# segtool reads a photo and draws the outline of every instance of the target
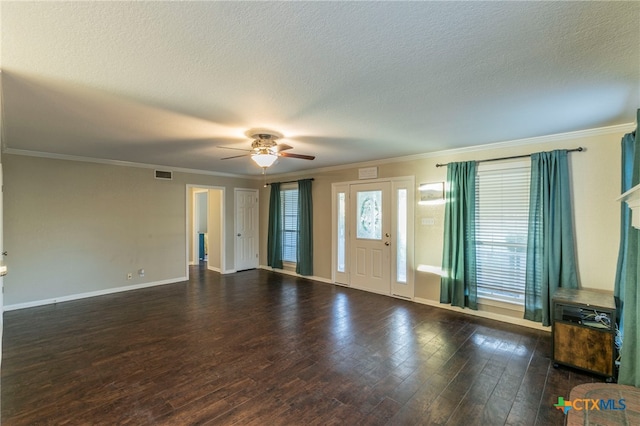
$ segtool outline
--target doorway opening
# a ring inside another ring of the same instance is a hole
[[[189,277],[189,265],[199,265],[204,268],[224,274],[226,269],[225,260],[225,217],[224,213],[225,187],[187,185],[186,256],[186,276]]]

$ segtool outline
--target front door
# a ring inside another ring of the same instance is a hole
[[[351,213],[350,254],[351,267],[350,282],[352,287],[382,294],[391,294],[391,245],[392,241],[391,230],[390,198],[391,192],[391,185],[389,181],[364,184],[350,185],[350,209]]]
[[[355,288],[412,300],[414,296],[414,203],[415,181],[414,177],[398,177],[385,181],[381,180],[364,183],[339,183],[332,185],[333,206],[332,247],[333,279],[335,283],[351,286]]]
[[[258,268],[258,240],[259,236],[258,229],[258,191],[247,189],[235,189],[235,229],[236,233],[235,254],[235,271]]]

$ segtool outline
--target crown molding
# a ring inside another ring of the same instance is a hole
[[[557,142],[566,140],[591,137],[608,134],[631,132],[637,127],[636,122],[623,124],[543,136],[471,146],[404,156],[361,162],[303,170],[293,172],[269,175],[269,179],[282,179],[318,173],[330,172],[363,167],[377,166],[390,163],[404,162],[455,155],[459,154],[544,143]],[[17,155],[95,163],[101,164],[154,169],[167,169],[175,172],[255,180],[263,180],[265,176],[247,175],[175,167],[117,160],[112,160],[35,151],[6,148],[1,153]]]
[[[132,162],[119,160],[103,159],[96,158],[44,152],[6,148],[1,153],[6,154],[43,158],[85,162],[109,165],[131,167],[150,169],[159,169],[168,170],[175,172],[225,177],[246,179],[250,179],[254,180],[258,178],[251,176],[203,170],[175,167],[164,165],[160,165]]]
[[[378,166],[390,163],[405,162],[417,160],[449,156],[459,154],[483,151],[502,148],[508,148],[528,145],[563,141],[573,139],[591,137],[608,134],[632,132],[637,126],[636,122],[623,124],[583,130],[528,138],[457,148],[398,157],[332,166],[295,172],[271,175],[272,178],[280,179],[287,178],[314,173],[319,173],[337,171],[362,167]]]
[[[598,136],[608,134],[623,133],[633,131],[636,126],[635,122],[584,130],[556,134],[506,141],[487,144],[477,145],[467,147],[445,150],[405,157],[405,161],[409,160],[439,157],[465,153],[482,151],[502,148],[506,148],[537,144],[565,141],[566,140],[584,138]],[[386,161],[388,162],[396,159],[391,159]]]

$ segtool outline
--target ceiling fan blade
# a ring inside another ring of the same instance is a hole
[[[221,158],[221,160],[225,160],[237,158],[249,156],[251,154],[244,154],[242,155],[238,155],[229,157]]]
[[[283,157],[294,158],[309,160],[314,160],[315,158],[315,156],[306,155],[290,153],[282,152],[278,154]]]
[[[250,152],[252,151],[248,149],[244,149],[232,147],[220,146],[216,146],[216,148],[225,149],[236,150]]]
[[[281,152],[287,150],[292,149],[293,147],[289,145],[282,143],[280,145],[279,143],[276,147],[277,152]]]

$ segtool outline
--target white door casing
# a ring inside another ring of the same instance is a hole
[[[0,162],[0,258],[2,266],[4,266],[4,256],[3,233],[3,176],[2,165]],[[3,300],[4,286],[3,280],[4,270],[0,276],[0,366],[2,361],[2,350],[3,328],[3,320],[4,304]]]
[[[332,184],[332,277],[335,284],[347,285],[360,289],[407,299],[414,299],[414,222],[415,178],[410,176],[364,182],[358,181]],[[361,235],[375,222],[376,214],[378,218],[379,234]],[[377,201],[370,199],[368,207],[361,204],[367,197],[363,194],[375,195],[378,190],[380,196]],[[358,192],[362,193],[358,202]],[[378,208],[378,213],[370,214]]]
[[[185,235],[186,243],[186,249],[185,276],[189,277],[189,265],[193,264],[197,264],[198,242],[195,220],[195,213],[196,205],[194,192],[203,191],[218,191],[220,194],[220,212],[219,223],[215,225],[220,229],[219,241],[209,239],[209,245],[215,244],[219,245],[220,258],[219,261],[220,267],[218,272],[223,273],[229,273],[234,271],[225,269],[226,261],[226,248],[228,245],[226,242],[226,219],[224,214],[225,210],[226,189],[224,187],[186,184],[186,231]],[[208,226],[212,225],[208,223]]]
[[[258,190],[250,189],[240,189],[236,188],[234,191],[235,199],[235,271],[250,269],[258,268],[259,232]]]

